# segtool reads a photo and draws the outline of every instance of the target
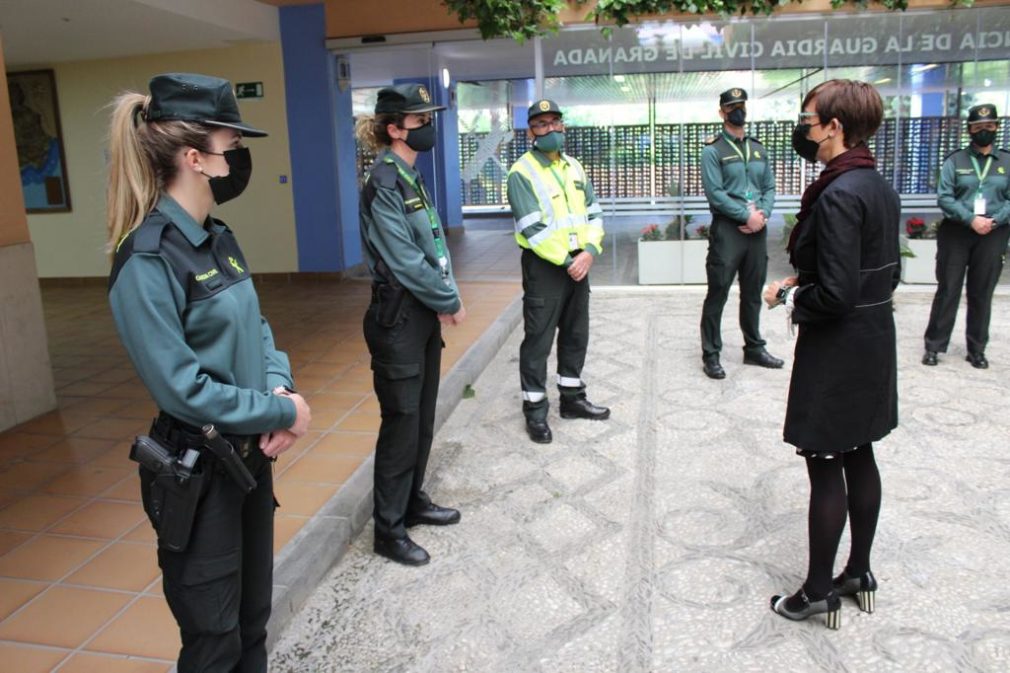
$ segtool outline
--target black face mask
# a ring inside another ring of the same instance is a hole
[[[436,133],[433,124],[430,122],[420,127],[408,129],[408,135],[404,142],[415,152],[425,152],[430,150],[434,147],[436,140]]]
[[[746,110],[742,108],[738,108],[729,112],[726,116],[726,121],[731,125],[735,127],[740,127],[744,126],[746,119]]]
[[[804,123],[802,124],[797,124],[792,135],[792,146],[794,150],[801,158],[812,163],[817,161],[817,153],[819,146],[826,138],[820,142],[809,139],[809,134],[813,125]]]
[[[973,144],[978,147],[987,147],[992,145],[996,138],[996,131],[990,130],[980,130],[970,134]]]
[[[244,191],[248,184],[251,176],[252,168],[251,156],[248,148],[242,147],[220,153],[206,152],[208,154],[216,154],[224,157],[230,169],[228,175],[222,176],[213,176],[205,175],[208,179],[215,203],[220,205],[237,197]]]

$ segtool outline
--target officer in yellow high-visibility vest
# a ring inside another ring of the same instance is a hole
[[[562,418],[607,419],[610,409],[594,405],[587,400],[581,375],[588,344],[589,318],[589,271],[596,256],[601,253],[603,235],[602,212],[585,171],[578,161],[562,152],[564,141],[564,126],[560,109],[553,100],[539,100],[528,109],[528,136],[534,146],[511,167],[507,183],[507,196],[515,222],[515,238],[522,250],[525,337],[520,348],[520,375],[527,432],[532,440],[539,443],[550,443],[552,435],[547,419],[549,405],[546,396],[547,360],[557,331],[557,383],[560,394],[560,414]]]

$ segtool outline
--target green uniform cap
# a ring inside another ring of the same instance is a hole
[[[445,106],[433,104],[431,95],[424,85],[413,83],[384,87],[378,92],[375,110],[376,114],[394,113],[407,114],[417,114],[444,110]]]
[[[720,101],[720,106],[726,106],[744,102],[746,102],[748,98],[746,90],[739,88],[732,88],[720,94],[719,103]]]
[[[558,105],[555,101],[547,99],[543,99],[536,102],[528,108],[528,121],[542,114],[553,113],[563,117],[563,115]]]
[[[983,104],[974,106],[968,110],[968,124],[984,122],[998,121],[998,116],[996,106],[989,104]]]
[[[149,84],[151,99],[146,112],[146,121],[186,121],[239,130],[244,136],[255,137],[267,136],[266,132],[252,127],[242,122],[237,102],[230,82],[224,79],[196,74],[180,73],[170,73],[153,76]]]

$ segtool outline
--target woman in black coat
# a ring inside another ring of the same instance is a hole
[[[813,89],[805,98],[792,145],[804,159],[826,163],[823,173],[805,192],[789,248],[797,276],[770,284],[764,295],[769,306],[787,305],[798,331],[783,437],[806,459],[811,488],[808,524],[810,552],[806,582],[794,596],[773,596],[770,607],[781,616],[796,620],[826,612],[829,628],[840,627],[840,596],[855,595],[862,611],[872,612],[877,584],[870,568],[870,553],[879,514],[881,486],[872,446],[897,426],[896,344],[891,298],[899,276],[899,196],[875,169],[875,159],[865,144],[882,122],[882,100],[872,85],[846,80],[830,80]],[[834,558],[848,514],[852,543],[847,565],[840,575],[832,580]]]

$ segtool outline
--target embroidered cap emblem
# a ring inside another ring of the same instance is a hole
[[[421,99],[424,103],[430,103],[431,101],[430,95],[425,87],[423,85],[418,87],[418,94]]]
[[[979,109],[978,113],[980,117],[989,117],[991,113],[990,109],[988,107],[984,107]]]
[[[738,98],[742,96],[742,92],[743,93],[741,89],[733,89],[731,93],[731,94],[734,98]]]
[[[545,112],[550,110],[550,102],[546,100],[541,100],[538,106],[540,110]]]

